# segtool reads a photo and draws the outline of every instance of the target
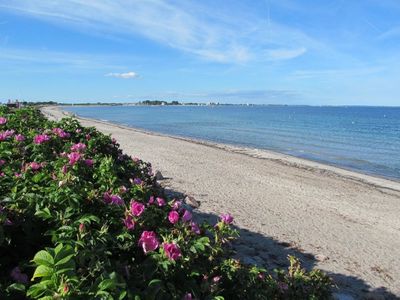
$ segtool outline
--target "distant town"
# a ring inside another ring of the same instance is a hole
[[[169,101],[171,102],[160,100],[147,100],[136,102],[129,102],[131,103],[123,102],[87,102],[83,103],[79,102],[73,102],[69,103],[67,102],[45,101],[31,101],[13,100],[5,101],[6,105],[14,107],[25,106],[46,106],[50,105],[65,106],[221,106],[244,105],[251,106],[254,104],[230,104],[215,102],[189,102]],[[0,103],[5,103],[1,101],[0,101]]]

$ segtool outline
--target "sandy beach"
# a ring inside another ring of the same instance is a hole
[[[400,183],[357,173],[277,153],[202,142],[167,136],[94,120],[78,118],[84,126],[94,126],[101,131],[116,138],[126,153],[152,163],[154,170],[159,170],[165,178],[160,184],[174,191],[194,197],[201,205],[196,210],[201,217],[214,219],[221,213],[230,212],[235,218],[235,224],[240,230],[242,238],[235,246],[241,256],[245,261],[271,267],[287,265],[286,255],[293,254],[302,259],[307,267],[317,267],[329,273],[341,289],[338,293],[350,294],[355,298],[380,294],[395,298],[400,296],[400,192]],[[66,114],[57,107],[46,107],[41,110],[50,118],[60,119]]]

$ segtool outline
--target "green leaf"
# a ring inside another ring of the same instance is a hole
[[[27,296],[33,298],[37,298],[43,295],[46,291],[47,287],[44,285],[40,283],[36,284],[35,284],[30,287],[27,292]]]
[[[109,295],[111,294],[105,291],[98,291],[96,294],[96,296],[104,296],[100,299],[112,299],[111,295]]]
[[[60,244],[54,249],[55,253],[55,259],[54,259],[56,263],[62,260],[66,257],[75,253],[70,245],[64,245]]]
[[[64,274],[63,273],[65,274],[72,271],[75,271],[75,268],[65,268],[58,270],[54,273],[58,275],[60,274]]]
[[[31,280],[34,280],[35,278],[46,277],[51,276],[53,272],[53,269],[44,265],[39,265],[36,269]]]
[[[154,279],[150,281],[148,285],[149,287],[154,285],[158,285],[162,283],[162,280],[158,279]]]
[[[54,250],[56,256],[62,249],[63,247],[63,244],[58,244]]]
[[[162,280],[157,279],[152,279],[148,285],[148,289],[146,290],[148,298],[149,299],[156,299],[156,296],[163,286],[163,284]]]
[[[111,288],[111,290],[115,289],[115,281],[111,279],[107,279],[103,280],[103,281],[99,283],[98,288],[102,291],[106,290],[110,290]]]
[[[126,296],[127,294],[127,290],[126,292],[125,290],[121,292],[118,298],[119,300],[123,300]]]
[[[55,264],[57,266],[67,263],[68,263],[75,254],[71,254],[69,255],[68,255],[65,257],[57,261]]]
[[[209,237],[201,237],[203,238],[199,238],[197,241],[197,242],[205,244],[209,244],[210,240],[209,241]]]
[[[44,177],[45,175],[43,173],[39,173],[37,174],[32,177],[32,181],[35,183],[39,183]]]
[[[201,243],[195,243],[196,250],[197,249],[201,251],[204,251],[205,250],[205,246]]]
[[[25,292],[26,287],[24,287],[26,286],[20,283],[14,283],[7,287],[7,291],[14,291],[21,292],[21,293]]]
[[[51,212],[50,212],[49,208],[45,207],[47,208],[45,208],[41,210],[39,210],[35,212],[35,216],[41,217],[44,221],[45,220],[52,218]]]
[[[36,265],[42,265],[50,267],[54,264],[54,260],[50,253],[44,250],[41,250],[35,255],[32,261],[36,263]]]
[[[97,216],[93,215],[85,215],[79,219],[76,223],[89,223],[93,222],[96,223],[100,223],[100,219]]]
[[[195,277],[200,276],[200,273],[197,271],[193,271],[190,273],[190,277]]]

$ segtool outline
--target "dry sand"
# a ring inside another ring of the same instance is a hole
[[[147,132],[100,121],[78,118],[84,126],[93,126],[117,139],[126,153],[152,163],[153,169],[158,170],[166,177],[162,184],[174,190],[193,196],[200,202],[199,215],[211,219],[224,212],[229,212],[235,216],[235,224],[241,231],[242,238],[236,246],[241,256],[247,261],[271,267],[286,265],[286,256],[293,253],[302,259],[307,267],[317,267],[331,274],[341,291],[357,298],[363,298],[366,292],[385,293],[387,298],[400,296],[400,183],[345,170],[272,152],[199,142]],[[58,119],[64,115],[57,107],[45,107],[42,111],[47,115]]]

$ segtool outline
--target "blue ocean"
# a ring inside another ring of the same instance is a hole
[[[302,106],[119,106],[79,107],[65,107],[70,112],[85,117],[103,120],[165,134],[235,145],[271,150],[336,166],[369,174],[396,180],[400,180],[400,107],[324,107]]]

